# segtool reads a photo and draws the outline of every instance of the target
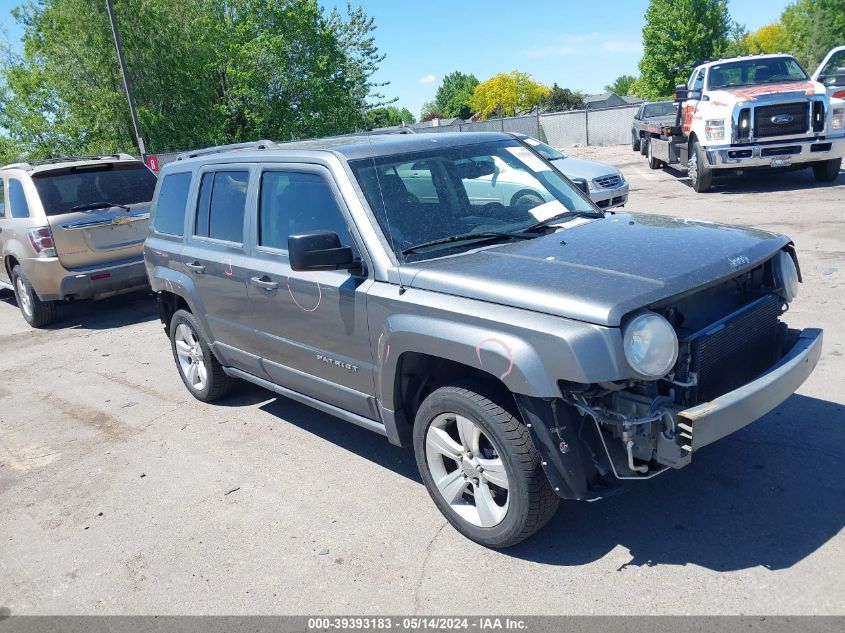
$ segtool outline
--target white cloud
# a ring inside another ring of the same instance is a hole
[[[428,74],[419,79],[420,84],[421,83],[431,83],[435,81],[436,77],[432,74]]]
[[[541,58],[562,57],[589,54],[641,54],[642,48],[640,40],[627,35],[620,35],[609,33],[590,32],[592,33],[568,34],[561,34],[552,38],[550,43],[544,46],[525,49],[520,52],[523,56],[537,59]]]

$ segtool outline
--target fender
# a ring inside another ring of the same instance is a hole
[[[207,341],[212,341],[209,328],[205,316],[205,310],[201,297],[195,286],[193,279],[185,273],[167,267],[156,265],[148,275],[151,288],[157,294],[163,291],[176,295],[187,303],[195,319],[201,330],[201,334],[205,337]]]
[[[377,344],[376,382],[378,399],[392,409],[399,361],[404,352],[419,352],[474,367],[502,381],[511,392],[541,397],[560,397],[557,387],[546,370],[539,355],[525,340],[511,333],[471,324],[463,324],[450,320],[406,314],[395,314],[387,318]]]

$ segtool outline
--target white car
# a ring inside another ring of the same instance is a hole
[[[558,170],[571,179],[577,178],[586,180],[589,188],[589,197],[600,208],[610,208],[624,206],[628,199],[629,185],[619,170],[615,167],[607,163],[570,157],[546,144],[540,141],[522,134],[513,134],[513,136],[531,147],[555,166]]]

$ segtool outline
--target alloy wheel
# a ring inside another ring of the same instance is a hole
[[[486,528],[493,527],[504,521],[509,505],[509,480],[500,452],[485,432],[469,418],[453,413],[444,413],[437,416],[431,423],[426,433],[425,445],[427,466],[440,495],[456,514],[473,525]]]
[[[33,313],[33,303],[22,277],[18,277],[16,284],[17,296],[20,303],[20,308],[28,318],[31,318]]]
[[[180,370],[191,388],[197,391],[202,391],[207,384],[208,374],[203,351],[196,334],[186,323],[181,323],[177,326],[174,338],[176,352],[179,363]]]

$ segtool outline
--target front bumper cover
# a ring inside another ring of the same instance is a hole
[[[713,169],[733,169],[759,167],[771,167],[772,159],[788,157],[793,165],[845,157],[845,135],[835,137],[817,137],[788,140],[769,141],[745,145],[727,145],[704,147],[708,163]]]

